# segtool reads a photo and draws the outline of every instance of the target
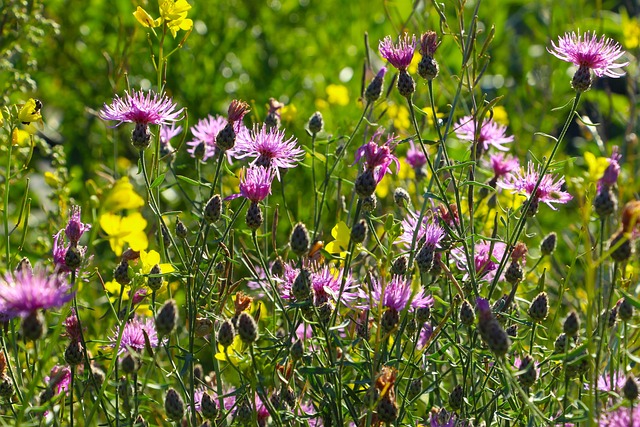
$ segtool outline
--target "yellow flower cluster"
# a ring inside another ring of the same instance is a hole
[[[144,9],[139,6],[133,14],[139,23],[146,27],[154,28],[166,24],[175,39],[178,30],[190,31],[193,26],[193,21],[186,18],[188,10],[192,7],[186,0],[160,0],[159,5],[160,17],[155,19]]]

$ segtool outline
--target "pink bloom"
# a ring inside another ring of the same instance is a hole
[[[617,146],[612,147],[612,153],[610,158],[610,162],[603,175],[598,183],[599,187],[603,185],[609,186],[613,186],[617,182],[620,172],[621,168],[619,162],[622,157]]]
[[[81,341],[82,335],[78,318],[76,314],[75,309],[71,308],[71,315],[66,318],[63,322],[63,326],[65,327],[65,332],[63,335],[67,337],[72,341],[77,341],[77,342]]]
[[[176,110],[177,106],[171,99],[162,94],[158,94],[152,91],[141,91],[130,93],[125,91],[125,98],[120,98],[117,94],[111,105],[105,104],[99,115],[103,120],[118,121],[118,123],[114,126],[118,126],[124,122],[128,122],[145,125],[152,124],[166,124],[180,120],[183,109]]]
[[[492,169],[494,173],[494,178],[497,179],[508,176],[512,172],[516,170],[520,167],[519,160],[511,156],[506,156],[502,153],[499,153],[490,155],[490,162]]]
[[[381,56],[389,61],[393,66],[399,70],[406,70],[412,61],[416,44],[416,39],[415,35],[410,36],[405,32],[404,35],[398,37],[398,44],[394,44],[390,36],[386,36],[383,40],[379,42],[379,51]]]
[[[562,190],[565,179],[562,177],[555,181],[556,177],[547,174],[542,179],[535,195],[536,201],[545,203],[554,210],[557,210],[551,203],[556,203],[565,204],[573,198],[568,192]],[[538,170],[532,162],[529,162],[527,172],[521,170],[514,173],[511,179],[499,181],[498,184],[500,187],[524,193],[530,198],[540,175]]]
[[[130,348],[142,353],[145,348],[145,332],[149,340],[151,347],[154,348],[158,346],[159,342],[155,326],[154,319],[148,318],[144,321],[140,318],[137,317],[130,320],[125,324],[120,345],[118,352],[119,356]],[[117,326],[111,338],[111,347],[115,347],[119,333],[119,329]]]
[[[182,126],[176,126],[174,122],[170,125],[162,125],[159,132],[160,134],[160,142],[165,145],[169,144],[171,139],[178,135],[182,132]]]
[[[504,254],[506,249],[506,244],[502,242],[489,242],[481,241],[476,243],[474,250],[474,267],[476,276],[490,281],[495,277],[495,273]],[[462,248],[456,248],[451,251],[451,254],[456,261],[458,268],[463,271],[467,272],[464,277],[465,281],[469,276],[469,269],[467,263],[466,257]]]
[[[615,70],[628,65],[628,62],[622,63],[614,63],[625,53],[619,44],[614,41],[603,36],[598,40],[595,32],[591,33],[587,32],[583,34],[567,33],[558,39],[558,45],[551,42],[553,49],[547,48],[548,52],[560,59],[564,61],[572,63],[578,67],[585,67],[593,70],[598,77],[606,76],[616,78],[623,76],[626,72],[616,72]]]
[[[633,415],[630,408],[626,406],[619,406],[616,410],[606,413],[601,413],[598,425],[600,427],[640,427],[640,408],[634,405],[633,411]]]
[[[241,175],[241,180],[239,186],[240,194],[231,196],[226,199],[236,198],[234,197],[242,196],[255,203],[262,201],[271,193],[271,186],[275,173],[273,169],[260,166],[252,166],[248,169],[244,170],[244,174]]]
[[[73,298],[74,293],[71,286],[64,277],[54,273],[49,273],[40,269],[32,274],[24,270],[12,274],[6,273],[4,277],[0,279],[0,312],[9,318],[24,317],[40,309],[45,310],[62,307]]]
[[[445,235],[444,229],[434,222],[433,218],[426,216],[423,217],[421,226],[418,227],[419,212],[408,212],[407,216],[402,220],[403,234],[398,238],[397,242],[401,242],[408,247],[412,244],[415,235],[416,241],[416,247],[420,247],[424,244],[429,244],[435,248],[440,246],[440,242]]]
[[[424,323],[419,335],[418,340],[416,344],[418,349],[423,349],[426,345],[429,340],[430,339],[433,332],[433,327],[428,323]]]
[[[490,119],[485,119],[478,133],[478,143],[484,151],[488,150],[490,145],[501,151],[509,151],[503,144],[513,142],[514,136],[506,136],[506,126],[501,125]],[[471,116],[465,116],[459,120],[455,132],[458,138],[465,141],[474,142],[476,137],[477,125],[475,117]]]
[[[395,164],[398,170],[400,166],[398,159],[391,152],[395,147],[395,138],[391,135],[383,145],[378,145],[377,142],[382,134],[382,130],[378,130],[374,134],[369,142],[363,145],[356,151],[354,164],[358,162],[361,158],[365,157],[365,169],[373,171],[377,183],[380,182],[386,173],[391,163]]]
[[[359,286],[349,273],[346,279],[342,294],[340,294],[340,288],[344,272],[341,270],[336,274],[330,267],[326,266],[320,268],[312,269],[310,278],[312,291],[314,298],[314,303],[319,304],[319,303],[329,301],[335,305],[340,295],[340,302],[345,305],[351,307],[360,294],[358,291]],[[281,297],[284,299],[292,299],[291,288],[300,271],[288,264],[285,264],[283,279],[280,287],[281,291]]]
[[[294,168],[297,164],[304,156],[304,151],[298,147],[296,138],[292,137],[287,140],[284,133],[276,128],[264,125],[260,128],[256,125],[253,130],[239,135],[234,149],[236,158],[254,157],[255,158],[251,164],[261,166],[274,168],[276,172],[276,176],[280,179],[278,169],[285,169]]]
[[[384,307],[400,311],[406,308],[410,301],[409,309],[412,311],[417,308],[432,307],[434,302],[433,297],[425,294],[423,288],[413,296],[411,281],[405,280],[403,276],[395,275],[387,285],[383,288],[383,283],[374,277],[371,278],[371,299],[368,306],[377,305],[380,300]],[[361,290],[361,296],[368,300],[368,295]]]
[[[216,142],[217,135],[224,129],[227,124],[227,120],[220,115],[216,116],[209,115],[205,118],[200,120],[190,129],[194,139],[186,143],[189,147],[186,151],[194,158],[197,145],[204,144],[205,149],[202,159],[204,161],[215,156],[220,152]],[[244,127],[239,121],[234,130],[238,133],[242,133]],[[231,163],[231,161],[234,149],[231,149],[226,152],[228,162]]]
[[[44,380],[48,387],[54,390],[56,395],[69,390],[71,379],[71,371],[69,367],[56,365],[52,369],[49,376],[45,376]]]
[[[67,225],[65,229],[65,233],[70,242],[77,244],[83,234],[91,229],[91,224],[85,224],[81,222],[81,207],[74,205],[71,209],[70,217]]]
[[[421,149],[417,149],[415,145],[413,140],[409,140],[410,148],[406,154],[406,162],[414,169],[419,169],[427,163],[427,159],[424,153]]]

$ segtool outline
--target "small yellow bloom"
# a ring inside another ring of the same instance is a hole
[[[349,95],[348,88],[343,85],[330,84],[326,87],[327,99],[328,103],[343,106],[349,105]]]
[[[48,171],[44,173],[44,179],[46,184],[55,189],[60,188],[61,184],[62,186],[62,181],[58,176],[53,173],[49,171]]]
[[[103,210],[111,212],[123,210],[136,209],[141,207],[145,204],[144,200],[133,190],[133,186],[129,181],[128,177],[123,177],[116,182],[104,201],[103,204]]]
[[[144,230],[148,222],[137,212],[127,216],[122,216],[111,213],[106,213],[100,216],[99,221],[101,227],[108,236],[110,245],[116,256],[121,256],[124,244],[128,243],[130,248],[135,251],[140,251],[148,248],[148,241]]]
[[[146,10],[139,6],[138,6],[136,10],[133,14],[136,19],[139,23],[145,27],[150,27],[154,28],[160,26],[163,20],[160,18],[154,20],[149,14]]]
[[[322,99],[316,99],[315,104],[316,110],[323,111],[324,111],[328,110],[330,106],[328,102],[326,100]]]
[[[218,352],[215,356],[216,359],[222,361],[229,361],[238,368],[242,370],[250,365],[250,359],[243,356],[246,353],[247,347],[238,335],[236,335],[231,345],[225,350],[222,345],[218,344]]]
[[[167,25],[173,36],[175,38],[179,30],[189,31],[193,26],[193,21],[186,18],[188,10],[192,8],[186,0],[178,0],[174,2],[173,0],[165,0],[160,3],[160,11],[161,17]]]
[[[332,229],[331,234],[334,240],[330,242],[325,245],[325,250],[332,254],[338,254],[339,252],[341,258],[346,258],[346,253],[350,239],[350,235],[351,231],[344,221],[341,221]]]
[[[622,19],[623,41],[623,45],[628,49],[634,49],[640,46],[640,22],[636,19],[630,19],[624,8],[622,8],[623,12],[621,13]]]
[[[282,121],[287,122],[292,122],[296,117],[298,112],[297,107],[293,104],[288,104],[283,107],[280,111],[280,113]]]
[[[510,123],[509,122],[508,114],[506,110],[503,106],[497,106],[493,108],[493,120],[498,123],[502,125],[506,126]]]
[[[587,177],[588,181],[593,182],[597,182],[603,175],[610,162],[610,158],[600,157],[596,158],[596,156],[590,152],[584,152],[585,163],[588,168]]]
[[[19,121],[26,125],[27,124],[38,121],[42,119],[41,112],[42,104],[40,101],[33,98],[30,98],[20,110],[18,116]]]
[[[29,140],[31,135],[36,132],[31,132],[27,130],[19,129],[15,128],[12,137],[12,142],[13,146],[26,146]],[[31,126],[26,127],[30,128]]]

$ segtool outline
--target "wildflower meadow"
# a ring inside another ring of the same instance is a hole
[[[0,0],[0,193],[2,197],[0,260],[0,425],[14,426],[428,426],[432,427],[549,426],[640,427],[640,259],[639,86],[640,8],[635,2],[523,2],[515,0],[246,1],[156,0],[82,1]]]

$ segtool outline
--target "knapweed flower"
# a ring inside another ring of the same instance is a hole
[[[406,70],[411,63],[414,55],[416,43],[416,39],[415,35],[410,36],[405,32],[403,36],[399,36],[397,44],[394,44],[391,37],[387,36],[379,42],[379,51],[381,56],[399,70]]]
[[[311,270],[309,279],[313,296],[313,302],[317,305],[329,301],[335,304],[339,301],[346,306],[352,307],[354,302],[361,293],[359,293],[359,286],[351,274],[347,274],[342,294],[340,294],[340,288],[343,276],[345,274],[343,270],[337,270],[333,269],[328,266]],[[292,288],[294,282],[300,273],[300,270],[288,264],[284,264],[284,272],[282,281],[280,284],[280,291],[283,299],[293,299]]]
[[[65,228],[53,236],[53,244],[52,253],[54,264],[57,269],[60,273],[66,273],[77,270],[81,264],[86,252],[86,247],[80,246],[73,242],[66,245],[63,235]]]
[[[416,344],[418,349],[423,349],[426,345],[430,339],[433,333],[433,327],[427,322],[428,323],[424,323],[420,331],[420,333]]]
[[[186,18],[188,10],[191,10],[191,5],[185,0],[159,0],[159,5],[160,17],[154,20],[146,10],[139,6],[133,14],[140,24],[146,27],[154,28],[166,23],[174,38],[179,30],[190,31],[193,26],[193,21]]]
[[[512,156],[506,156],[502,153],[499,153],[490,155],[490,166],[494,174],[494,180],[498,181],[497,180],[504,177],[504,178],[508,177],[510,173],[520,168],[519,160]]]
[[[625,53],[617,42],[602,36],[599,41],[595,32],[583,34],[572,32],[559,37],[557,45],[552,41],[552,49],[547,48],[548,52],[560,59],[574,64],[578,69],[573,78],[572,85],[576,91],[581,92],[588,90],[591,84],[590,69],[599,77],[605,76],[617,79],[626,73],[616,71],[629,63],[614,63]]]
[[[123,99],[116,95],[111,105],[104,104],[104,106],[99,115],[103,120],[119,122],[114,126],[118,126],[125,122],[148,125],[150,124],[165,125],[179,120],[183,109],[176,110],[177,106],[172,100],[165,95],[156,93],[153,91],[146,91],[141,90],[130,93],[127,90]]]
[[[172,160],[175,155],[174,148],[171,144],[171,140],[182,132],[182,126],[176,126],[174,122],[170,125],[161,125],[159,130],[160,138],[160,156],[163,157],[167,156],[171,156]]]
[[[539,169],[530,161],[526,172],[522,169],[514,173],[510,179],[498,181],[498,185],[503,188],[512,190],[520,193],[524,193],[527,197],[533,197],[529,208],[534,207],[537,212],[537,205],[542,202],[548,205],[552,210],[558,209],[552,205],[556,203],[565,204],[574,198],[568,192],[561,190],[565,180],[562,176],[556,182],[556,177],[546,174],[542,179],[539,186],[536,191],[535,195],[532,194],[540,175]]]
[[[6,273],[0,280],[0,312],[8,318],[25,317],[39,310],[45,310],[62,307],[73,298],[72,286],[68,283],[65,277],[58,274],[48,272],[42,269],[36,269],[32,274],[25,270],[12,273]]]
[[[399,159],[391,153],[395,149],[396,141],[394,136],[390,135],[385,143],[381,145],[377,144],[382,134],[382,130],[378,130],[373,135],[369,142],[358,148],[355,154],[355,159],[354,164],[364,157],[365,161],[365,169],[373,172],[376,183],[380,182],[388,170],[391,163],[395,164],[397,169],[400,169]]]
[[[418,65],[418,74],[427,80],[431,80],[438,76],[439,70],[439,66],[437,62],[434,58],[435,53],[440,43],[438,40],[437,34],[433,31],[428,31],[423,33],[420,40],[420,50],[423,57],[422,58]]]
[[[601,391],[606,392],[614,391],[619,392],[621,391],[626,381],[626,375],[622,372],[614,372],[612,377],[608,372],[598,376],[596,384],[596,388]],[[584,387],[586,389],[590,389],[590,384],[585,382]]]
[[[384,286],[381,280],[371,277],[371,299],[368,305],[377,305],[380,300],[383,307],[399,311],[409,307],[410,312],[418,308],[432,307],[434,302],[433,296],[425,294],[423,289],[414,294],[412,288],[410,280],[406,280],[403,276],[394,275],[388,284]],[[364,291],[360,291],[361,296],[367,299],[369,298]]]
[[[613,411],[601,414],[598,424],[599,427],[640,427],[640,418],[638,415],[638,411],[637,407],[633,407],[633,411],[628,407],[622,406]]]
[[[148,338],[150,346],[154,348],[158,346],[159,342],[153,318],[148,318],[144,320],[138,317],[135,317],[127,322],[122,333],[122,337],[118,351],[119,355],[125,352],[130,348],[141,353],[145,348],[145,332]],[[110,340],[111,342],[110,347],[115,347],[117,343],[119,334],[119,327],[116,328]]]
[[[219,115],[215,116],[209,115],[207,117],[198,121],[191,129],[194,139],[186,143],[190,148],[186,149],[192,157],[196,157],[196,153],[201,143],[204,150],[201,151],[202,161],[206,160],[217,155],[220,150],[216,143],[217,135],[224,129],[227,124],[227,119]],[[233,150],[226,150],[227,159],[231,164]],[[241,133],[242,124],[239,121],[236,127],[236,133]]]
[[[239,159],[250,157],[254,159],[251,165],[270,167],[274,169],[279,180],[280,179],[279,168],[286,169],[295,167],[300,160],[304,157],[304,151],[297,146],[297,140],[293,137],[286,139],[284,131],[281,131],[276,128],[263,125],[259,127],[256,125],[251,132],[247,132],[239,135],[235,147],[235,156]]]
[[[433,218],[425,215],[422,219],[422,223],[419,227],[418,224],[419,212],[409,212],[402,221],[403,232],[396,242],[400,242],[409,247],[412,243],[415,235],[416,243],[416,247],[420,247],[425,244],[431,245],[435,248],[440,246],[440,241],[444,238],[445,234],[444,229],[434,222]]]
[[[239,187],[240,193],[229,196],[224,200],[231,200],[240,197],[244,197],[254,203],[257,203],[263,200],[271,193],[271,185],[275,175],[274,169],[260,166],[252,166],[247,169],[243,169],[241,173]]]
[[[406,162],[415,170],[421,169],[427,162],[427,158],[422,150],[416,148],[413,140],[409,140],[410,147],[407,151],[406,156]]]
[[[82,332],[80,328],[80,324],[76,313],[74,308],[72,308],[71,313],[63,322],[63,326],[65,327],[65,331],[62,335],[68,337],[72,341],[81,341],[82,336]]]
[[[502,242],[489,242],[481,241],[476,243],[474,250],[474,266],[476,276],[491,281],[495,277],[495,273],[504,254],[506,249],[506,244]],[[465,281],[469,276],[469,270],[463,248],[456,248],[451,251],[451,254],[456,261],[459,269],[466,272],[464,279]]]
[[[91,229],[91,224],[85,224],[81,222],[81,207],[73,205],[71,209],[70,216],[69,220],[65,229],[65,233],[67,237],[71,243],[78,243],[82,235],[87,231]]]
[[[54,391],[56,395],[69,390],[71,379],[71,371],[69,367],[65,366],[56,365],[51,369],[49,376],[44,376],[44,382],[48,385],[46,386],[50,388]]]
[[[510,148],[504,146],[504,144],[513,142],[514,136],[506,136],[506,127],[497,123],[492,119],[485,119],[479,130],[477,128],[477,122],[474,116],[465,116],[459,120],[455,129],[456,136],[461,140],[472,142],[476,141],[476,131],[478,134],[477,142],[480,152],[484,152],[488,150],[490,146],[502,151],[506,151]]]
[[[609,164],[605,170],[603,175],[598,182],[598,186],[613,186],[617,182],[620,172],[621,168],[619,163],[622,157],[617,146],[612,147],[612,153],[609,159]]]

